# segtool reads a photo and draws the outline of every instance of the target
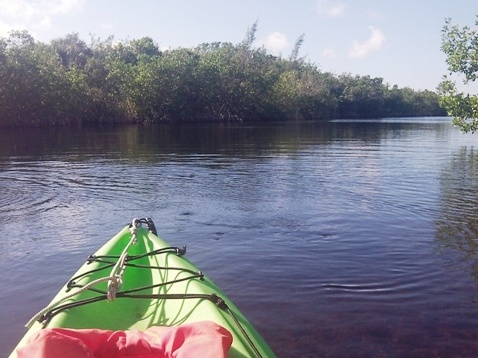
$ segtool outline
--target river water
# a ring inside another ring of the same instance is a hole
[[[0,315],[0,356],[7,356],[25,331],[23,324],[45,305],[88,256],[134,217],[153,217],[161,237],[173,245],[188,245],[188,256],[229,295],[262,334],[279,357],[340,357],[477,356],[478,344],[478,135],[463,134],[443,117],[368,121],[216,126],[207,125],[63,129],[2,130],[0,134]]]

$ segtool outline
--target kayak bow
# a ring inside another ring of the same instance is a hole
[[[172,247],[158,237],[152,219],[136,219],[100,248],[95,254],[90,256],[84,264],[59,292],[48,306],[37,314],[28,324],[29,329],[16,348],[24,347],[32,335],[45,328],[96,329],[118,331],[144,331],[151,327],[158,326],[174,327],[197,322],[211,321],[227,329],[234,339],[228,353],[228,357],[275,357],[274,353],[248,320],[221,290],[205,275],[185,257],[186,247]],[[17,357],[15,350],[10,357]]]

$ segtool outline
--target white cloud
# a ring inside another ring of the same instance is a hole
[[[384,45],[386,38],[384,34],[378,29],[372,26],[369,26],[369,30],[371,31],[371,35],[366,41],[362,42],[355,41],[352,46],[348,53],[350,57],[355,58],[359,58],[368,55],[371,51],[375,51],[380,49]]]
[[[2,9],[1,13],[2,17],[7,17],[11,19],[31,18],[35,12],[32,5],[26,1],[22,0],[0,0],[0,8]]]
[[[0,22],[0,37],[7,37],[9,32],[15,29],[12,26],[1,21]]]
[[[323,57],[330,58],[337,58],[338,56],[337,52],[335,50],[328,48],[324,49],[321,53]]]
[[[319,13],[320,14],[331,17],[336,17],[341,15],[345,12],[346,8],[345,4],[334,1],[328,0],[318,0],[316,4],[317,9]]]
[[[285,49],[289,46],[289,43],[286,36],[283,34],[279,32],[274,32],[270,34],[269,34],[266,39],[264,43],[265,48],[268,50],[275,52],[280,52]]]
[[[39,1],[31,0],[0,0],[0,13],[1,31],[3,32],[6,27],[13,29],[19,29],[46,28],[51,27],[52,21],[52,17],[65,14],[76,11],[81,10],[87,0],[43,0]]]

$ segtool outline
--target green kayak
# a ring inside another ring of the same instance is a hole
[[[89,257],[87,261],[61,290],[48,306],[40,312],[27,324],[28,330],[10,357],[17,357],[17,349],[24,347],[31,341],[31,337],[52,329],[68,329],[81,330],[92,329],[118,331],[145,331],[153,327],[179,327],[205,321],[212,322],[226,329],[232,337],[232,343],[227,351],[227,357],[276,357],[271,349],[251,324],[239,310],[215,284],[184,256],[186,248],[172,247],[157,236],[156,229],[152,220],[148,219],[135,219],[95,253]]]

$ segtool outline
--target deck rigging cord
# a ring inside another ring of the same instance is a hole
[[[132,236],[112,270],[109,276],[104,277],[97,279],[82,287],[70,293],[59,300],[53,302],[39,312],[27,322],[26,327],[30,329],[34,322],[38,320],[47,312],[59,305],[63,302],[81,293],[86,291],[102,282],[108,282],[108,292],[107,297],[108,301],[114,300],[117,292],[121,287],[122,283],[122,277],[124,273],[127,254],[129,247],[137,242],[136,234],[140,223],[139,219],[133,219],[130,229]]]
[[[156,229],[151,219],[133,219],[130,226],[131,238],[120,255],[92,255],[87,259],[87,263],[97,262],[104,265],[85,272],[70,279],[66,286],[66,292],[71,292],[58,300],[53,302],[33,316],[25,326],[30,329],[36,320],[45,327],[54,316],[66,310],[105,300],[111,302],[116,299],[128,298],[133,299],[156,299],[160,300],[177,299],[185,299],[208,300],[214,304],[220,309],[227,312],[257,357],[262,358],[261,354],[256,346],[243,327],[235,313],[230,309],[225,301],[215,293],[207,294],[193,294],[189,293],[179,294],[141,294],[142,291],[169,285],[176,283],[193,279],[204,280],[204,275],[201,271],[197,272],[183,268],[143,265],[134,263],[134,261],[145,257],[171,253],[181,256],[186,253],[186,247],[168,247],[148,252],[138,255],[128,255],[128,249],[132,246],[137,244],[137,233],[141,224],[146,224],[151,232],[156,235]],[[125,271],[128,267],[143,269],[175,270],[190,274],[188,276],[156,284],[121,291]],[[77,284],[80,280],[87,275],[112,268],[109,275],[92,281],[85,285]],[[63,302],[86,291],[96,292],[100,295],[73,302]],[[107,291],[101,290],[94,286],[107,281]]]

